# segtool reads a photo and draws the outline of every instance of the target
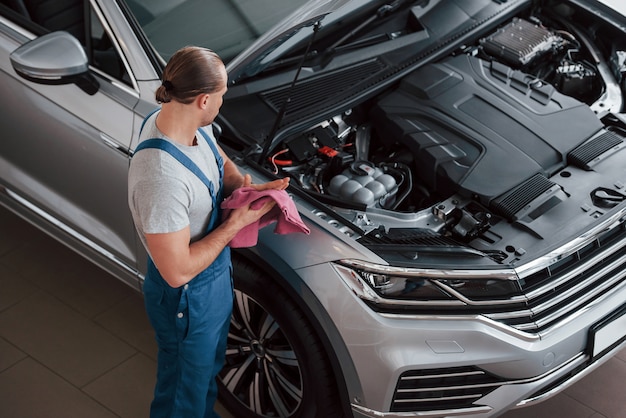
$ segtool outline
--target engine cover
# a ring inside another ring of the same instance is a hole
[[[472,197],[488,206],[495,199],[537,175],[548,178],[567,165],[567,154],[601,130],[603,126],[593,111],[584,103],[560,93],[553,87],[529,75],[497,62],[490,62],[468,55],[459,55],[435,64],[429,64],[415,71],[405,78],[398,88],[381,99],[374,108],[371,117],[378,135],[391,147],[395,143],[406,145],[412,153],[416,180],[443,197],[457,192]]]

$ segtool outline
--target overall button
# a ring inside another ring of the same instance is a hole
[[[184,314],[181,312],[180,311],[177,315],[177,317],[180,318],[178,319],[183,318]]]
[[[189,288],[189,284],[185,284],[183,288],[185,290],[187,290]]]

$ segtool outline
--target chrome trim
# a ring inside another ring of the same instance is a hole
[[[626,215],[626,206],[620,210],[584,233],[573,239],[567,243],[543,256],[515,268],[517,275],[522,278],[527,277],[551,265],[565,257],[569,256],[573,254],[596,239],[597,236],[616,227],[619,227],[623,219]]]
[[[397,418],[422,417],[462,416],[488,413],[494,409],[489,406],[485,406],[444,410],[401,412],[381,412],[353,403],[351,405],[353,410],[367,417],[376,418]],[[534,383],[561,372],[571,370],[583,364],[588,360],[589,356],[584,353],[580,353],[557,367],[541,375],[532,378],[498,382],[497,386]],[[535,399],[528,399],[517,404],[517,407],[526,406],[533,402],[539,402]],[[575,378],[582,373],[587,373],[591,371],[588,366],[574,377]],[[563,384],[573,383],[570,378]],[[606,355],[602,358],[607,359],[611,357]],[[599,361],[592,363],[600,365]],[[621,349],[621,347],[617,347],[615,350]],[[626,346],[626,342],[621,345]]]
[[[480,312],[483,317],[502,322],[502,329],[516,329],[522,335],[536,335],[542,338],[560,327],[578,318],[598,303],[625,287],[626,269],[619,271],[621,266],[626,265],[626,234],[621,234],[625,225],[626,208],[622,208],[576,238],[545,255],[516,268],[492,270],[444,270],[394,267],[361,260],[340,259],[334,267],[340,275],[357,296],[376,304],[385,305],[390,308],[395,306],[418,307],[444,310],[453,307],[502,307],[511,304],[511,310],[507,312]],[[451,296],[450,300],[400,300],[387,298],[376,293],[366,280],[359,275],[359,270],[409,277],[428,278],[434,284]],[[476,278],[499,280],[522,280],[536,273],[545,274],[536,288],[521,295],[508,298],[477,301],[470,299],[440,280],[452,279],[469,280]],[[553,264],[562,260],[568,261],[571,256],[571,263],[564,272],[552,272]],[[603,234],[613,231],[621,235],[614,234],[615,241],[598,246]],[[417,315],[403,315],[408,318],[432,318],[443,319],[444,314]],[[568,284],[573,278],[582,275],[582,282]],[[559,295],[553,292],[558,286],[567,286]],[[474,318],[475,312],[471,316],[453,315],[448,317]],[[590,259],[580,259],[591,249]],[[608,258],[616,258],[606,265],[601,263]],[[550,295],[549,300],[539,302],[539,298]],[[507,325],[512,320],[517,320],[515,324]],[[556,308],[555,312],[549,311]]]
[[[122,51],[122,49],[117,38],[111,28],[109,23],[102,12],[99,4],[94,0],[89,0],[92,8],[100,20],[104,29],[109,37],[115,48],[117,53],[122,61],[125,67],[131,81],[132,87],[135,91],[135,95],[139,95],[139,86],[133,71],[126,57]]]
[[[480,399],[483,395],[476,394],[474,395],[467,395],[445,396],[435,398],[417,399],[409,399],[393,400],[394,404],[409,403],[424,403],[441,401],[452,400],[461,400],[476,399]],[[446,387],[442,390],[447,390],[452,388]],[[431,392],[434,388],[430,388]],[[400,393],[398,390],[396,393]],[[494,385],[497,386],[502,386],[500,385]],[[484,385],[480,387],[485,387]]]
[[[603,304],[605,300],[611,296],[611,294],[606,294],[602,297],[597,299],[583,308],[571,313],[567,318],[554,324],[548,328],[536,334],[543,338],[555,330],[558,329],[564,325],[573,321],[577,318],[583,315],[590,310]],[[620,291],[626,287],[626,282],[622,283],[623,284],[614,290],[616,291]]]
[[[135,90],[126,84],[122,82],[101,70],[95,67],[90,64],[90,71],[97,73],[101,77],[107,80],[110,84],[132,96],[138,99],[140,98],[139,90]]]
[[[597,264],[608,256],[612,255],[622,250],[624,245],[622,240],[610,246],[605,248],[605,250],[586,261],[578,265],[570,272],[557,280],[551,282],[535,290],[527,292],[526,294],[530,300],[534,299],[541,296],[546,293],[546,291],[552,288],[557,287],[570,280],[571,276],[575,276],[588,270],[592,266]],[[565,256],[571,255],[585,246],[584,245],[575,251]],[[521,278],[527,277],[520,274]],[[588,246],[588,243],[584,244]]]
[[[404,403],[413,402],[417,403],[422,402],[431,402],[436,400],[459,399],[481,398],[481,396],[469,394],[471,395],[453,396],[444,396],[437,398],[409,399],[400,399],[392,401],[395,403]],[[493,383],[479,384],[438,387],[435,389],[442,390],[476,389],[487,388],[498,386],[502,386],[503,382],[495,382]],[[402,394],[414,393],[431,392],[436,388],[430,387],[429,388],[407,389],[399,389],[394,393],[404,393]],[[428,379],[428,377],[423,377],[420,379]],[[442,377],[447,377],[446,375],[442,375]],[[401,378],[402,381],[407,379]]]
[[[12,21],[8,19],[3,16],[0,16],[0,23],[6,26],[16,33],[27,39],[28,40],[18,40],[13,37],[16,41],[24,43],[37,37],[31,32],[25,29],[21,26],[16,24]]]
[[[601,271],[592,275],[581,284],[581,288],[587,287],[591,285],[595,285],[593,288],[562,308],[543,318],[534,318],[531,322],[527,322],[515,325],[515,328],[529,332],[534,332],[543,337],[566,324],[571,322],[615,293],[626,287],[626,282],[623,281],[626,276],[626,271],[615,274],[605,281],[598,283],[599,279],[605,276],[621,264],[626,264],[626,256],[622,256],[620,259],[601,269]],[[535,315],[540,314],[553,305],[553,298],[549,301],[539,306],[532,307],[532,311]],[[546,293],[552,291],[554,282],[550,282],[541,288]],[[559,302],[563,302],[563,295],[554,296]],[[626,239],[622,239],[617,245],[625,245]],[[497,319],[497,315],[485,314],[490,318]],[[599,258],[605,258],[608,253],[602,252]],[[573,276],[569,274],[564,276],[567,280]],[[585,272],[577,269],[576,274]],[[546,328],[538,332],[536,330],[544,327]],[[559,321],[559,317],[565,317]],[[612,251],[609,255],[616,253]],[[607,293],[608,289],[612,292]],[[621,284],[615,285],[621,281]],[[623,250],[623,247],[618,250]]]
[[[582,297],[568,304],[568,307],[571,308],[575,306],[584,305],[590,300],[607,289],[613,287],[617,281],[619,281],[626,276],[626,271],[622,271],[621,274],[614,275],[610,281],[603,282],[601,285],[595,287],[594,290],[587,293]],[[568,312],[572,309],[563,310],[563,309],[555,312],[542,319],[534,321],[540,327],[553,321],[564,312]],[[540,313],[547,309],[553,304],[551,299],[550,301],[533,308],[533,312]],[[559,297],[554,297],[555,300],[563,298],[562,294],[559,294]],[[563,292],[564,295],[567,295],[569,291],[567,292]],[[626,261],[626,255],[622,258]],[[587,281],[585,284],[589,284]]]
[[[400,377],[400,380],[407,381],[413,380],[436,379],[443,377],[454,377],[469,376],[484,375],[485,373],[479,370],[474,370],[476,371],[464,372],[444,373],[423,375],[417,376],[404,376]],[[398,391],[403,391],[402,389]]]
[[[457,279],[461,280],[466,279],[488,279],[517,281],[518,277],[513,269],[495,269],[491,270],[487,269],[478,270],[474,269],[453,269],[447,270],[427,268],[408,268],[377,264],[362,260],[342,259],[340,262],[356,269],[366,270],[374,273],[394,275],[405,277],[413,277],[437,279],[446,280]]]
[[[494,409],[488,406],[483,406],[460,409],[454,409],[433,411],[421,412],[381,412],[352,403],[351,406],[352,410],[364,416],[374,418],[398,418],[421,417],[429,417],[436,418],[444,416],[448,417],[455,416],[465,416],[477,414],[485,414],[490,412]]]
[[[125,156],[129,157],[130,155],[130,150],[125,146],[119,143],[109,136],[103,132],[100,132],[100,139],[109,147],[119,152]]]
[[[505,320],[523,317],[528,317],[532,315],[533,311],[529,309],[524,309],[522,310],[512,311],[489,314],[488,315],[489,318],[500,321]]]
[[[139,274],[137,270],[132,268],[101,246],[97,244],[51,215],[7,188],[3,188],[6,195],[25,207],[51,224],[57,227],[69,235],[112,262],[122,269],[135,276]]]

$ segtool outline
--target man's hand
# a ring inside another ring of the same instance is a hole
[[[244,177],[243,187],[251,187],[256,190],[259,191],[274,189],[277,190],[284,190],[288,187],[290,178],[288,177],[261,184],[252,184],[251,176],[247,173]]]
[[[232,210],[224,222],[234,226],[235,230],[238,231],[248,225],[259,220],[263,216],[269,212],[276,204],[275,200],[268,199],[260,208],[254,209],[251,206],[255,203],[253,202],[248,205],[233,209]]]

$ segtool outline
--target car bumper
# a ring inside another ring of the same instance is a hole
[[[339,360],[340,364],[351,364],[352,368],[343,370],[354,417],[398,417],[461,416],[486,417],[498,415],[511,408],[526,406],[549,398],[589,373],[625,346],[626,327],[620,327],[626,319],[625,313],[626,288],[624,284],[542,336],[523,332],[481,316],[427,316],[383,314],[374,311],[356,296],[342,280],[335,280],[339,273],[326,263],[299,272],[324,307],[341,338],[334,343],[346,345],[336,352],[346,352],[349,358]],[[594,343],[599,352],[593,356]],[[604,330],[594,334],[594,327]]]

